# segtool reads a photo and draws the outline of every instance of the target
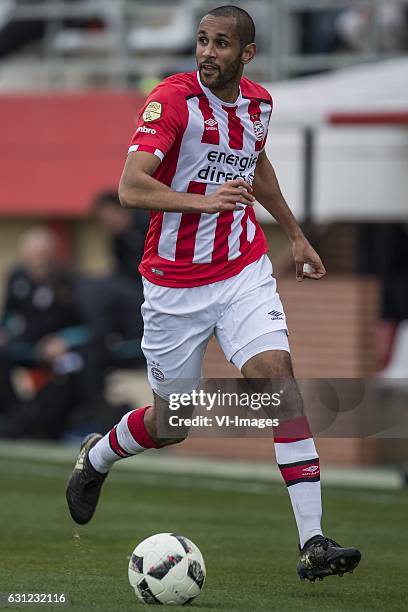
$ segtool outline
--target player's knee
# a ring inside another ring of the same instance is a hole
[[[280,400],[279,404],[276,408],[276,416],[282,420],[285,420],[303,415],[304,411],[304,405],[302,397],[295,379],[290,377],[285,380],[282,385],[283,389],[280,395]]]
[[[283,350],[267,350],[252,357],[246,361],[241,370],[245,378],[256,378],[277,380],[290,378],[293,377],[293,370],[290,352]]]

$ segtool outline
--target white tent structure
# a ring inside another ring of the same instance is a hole
[[[359,221],[408,220],[408,59],[401,58],[341,70],[332,73],[265,85],[275,100],[267,147],[268,153],[276,168],[282,187],[291,207],[300,220],[304,215],[304,129],[312,126],[314,135],[313,168],[313,220],[323,222],[340,220]],[[362,124],[354,123],[331,126],[328,118],[334,114],[359,116],[368,123]],[[260,218],[267,220],[267,216],[260,210]]]
[[[325,122],[328,115],[335,112],[359,112],[363,113],[374,112],[408,112],[408,58],[404,57],[366,65],[361,65],[321,75],[297,79],[266,85],[274,98],[275,112],[274,123],[286,123],[313,124]]]

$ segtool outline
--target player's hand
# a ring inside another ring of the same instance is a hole
[[[296,280],[301,281],[306,278],[317,280],[321,279],[327,273],[320,257],[310,244],[306,238],[303,236],[294,240],[292,244],[292,252],[294,257],[296,268]]]
[[[253,190],[251,185],[242,179],[237,179],[235,180],[226,182],[212,194],[205,197],[205,201],[204,212],[209,213],[216,213],[227,210],[242,210],[245,205],[253,206],[255,199],[252,194]]]

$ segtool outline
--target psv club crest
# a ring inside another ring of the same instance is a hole
[[[253,127],[256,138],[259,142],[263,140],[265,135],[265,131],[262,122],[258,119],[253,122]]]

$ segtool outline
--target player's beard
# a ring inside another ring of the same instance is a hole
[[[210,62],[202,62],[199,69],[200,73],[200,77],[204,85],[209,88],[213,90],[220,90],[224,89],[230,85],[234,81],[239,81],[238,77],[241,69],[241,59],[239,55],[236,60],[232,62],[222,71],[217,65]],[[208,79],[203,78],[202,73],[202,65],[207,63],[216,66],[218,70],[218,73]]]

